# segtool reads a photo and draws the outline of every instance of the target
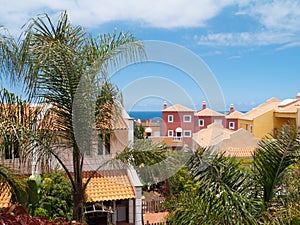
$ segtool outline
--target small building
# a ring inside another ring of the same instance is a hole
[[[271,98],[264,103],[246,113],[238,118],[238,127],[246,130],[253,134],[255,137],[260,139],[265,137],[269,134],[274,134],[274,130],[275,124],[274,115],[275,109],[281,102],[282,101],[276,98]]]
[[[243,115],[245,115],[241,112],[237,111],[234,109],[234,105],[232,103],[230,106],[230,110],[228,114],[227,114],[225,118],[226,118],[226,124],[225,128],[232,130],[238,130],[239,128],[238,123],[238,119]]]
[[[88,224],[113,224],[115,225],[119,222],[123,222],[127,224],[138,224],[142,225],[142,186],[135,171],[131,169],[122,169],[120,170],[102,170],[97,172],[91,179],[86,189],[87,199],[85,210],[85,214]],[[83,175],[83,183],[85,182],[93,171],[86,171]]]
[[[208,108],[207,109],[206,103],[204,100],[202,104],[202,109],[198,111],[195,115],[195,119],[196,123],[195,122],[195,127],[194,131],[196,132],[202,129],[203,129],[207,128],[210,124],[215,123],[220,124],[225,127],[225,123],[226,123],[225,119],[225,115]]]
[[[181,142],[180,145],[183,146],[186,144],[189,146],[192,146],[192,135],[194,131],[194,110],[191,109],[183,106],[179,104],[176,104],[168,108],[166,103],[164,103],[164,108],[162,111],[162,136],[164,137],[168,137],[169,139],[173,139],[174,142]]]

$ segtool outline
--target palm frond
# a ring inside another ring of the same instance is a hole
[[[277,187],[287,168],[291,165],[295,163],[299,160],[300,152],[300,145],[299,132],[296,128],[291,125],[288,126],[284,126],[281,132],[273,139],[262,140],[259,145],[253,156],[254,164],[253,170],[257,177],[256,178],[258,184],[262,186],[263,190],[263,197],[265,204],[272,200]]]
[[[236,159],[229,157],[225,157],[221,154],[212,156],[203,155],[210,151],[206,149],[204,152],[200,152],[200,156],[197,151],[189,164],[191,175],[196,181],[199,186],[199,189],[197,193],[198,198],[201,199],[202,210],[205,210],[200,213],[204,223],[211,221],[219,221],[220,224],[256,224],[255,215],[260,208],[260,202],[252,198],[251,182],[249,179],[249,174]],[[203,159],[207,164],[203,167]]]

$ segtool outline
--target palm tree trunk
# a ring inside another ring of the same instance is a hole
[[[73,210],[73,219],[77,221],[78,222],[83,222],[83,210],[84,196],[84,192],[82,182],[82,167],[81,160],[82,162],[82,157],[76,142],[74,144],[73,152],[73,156],[74,176],[74,180],[75,184],[73,190],[73,199],[74,203]]]

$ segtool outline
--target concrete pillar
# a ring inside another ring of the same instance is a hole
[[[134,210],[135,212],[134,207],[134,200],[133,199],[129,199],[129,223],[132,223],[133,225],[134,221]]]
[[[112,215],[112,223],[115,225],[117,224],[117,212],[116,201],[113,201],[113,209],[114,213]]]
[[[136,204],[135,211],[135,223],[133,224],[138,225],[143,225],[142,222],[142,215],[143,217],[142,212],[142,187],[136,187],[136,199],[135,206]]]

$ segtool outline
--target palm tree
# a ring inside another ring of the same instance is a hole
[[[78,143],[78,132],[83,129],[75,130],[79,127],[89,130],[90,126],[86,125],[82,127],[82,120],[88,117],[86,121],[93,123],[95,118],[95,107],[91,106],[100,95],[99,91],[101,87],[93,85],[107,81],[108,66],[115,66],[125,61],[135,61],[143,56],[143,48],[141,44],[135,40],[132,35],[123,33],[103,35],[96,38],[92,37],[84,31],[82,27],[78,26],[73,26],[69,21],[67,13],[63,12],[55,25],[47,15],[38,17],[30,21],[24,33],[25,37],[21,44],[18,56],[20,60],[21,71],[25,80],[26,88],[27,92],[30,96],[52,105],[49,113],[53,119],[52,130],[56,132],[60,140],[64,140],[64,149],[71,149],[72,163],[72,169],[68,168],[60,157],[60,152],[48,146],[42,149],[51,153],[57,160],[64,169],[72,184],[74,201],[73,218],[78,221],[82,221],[84,196],[84,191],[87,184],[82,184],[82,169],[84,157],[85,143]],[[84,137],[88,137],[90,133],[86,132]]]
[[[287,171],[288,167],[298,162],[300,158],[300,134],[299,130],[295,126],[291,124],[286,124],[282,129],[276,136],[273,136],[273,139],[265,139],[260,142],[258,147],[253,156],[253,160],[254,164],[253,168],[253,172],[255,175],[255,180],[261,189],[261,191],[265,205],[266,207],[274,197],[280,184],[283,177]]]
[[[300,149],[300,132],[293,125],[289,124],[281,129],[283,130],[271,139],[265,139],[261,141],[253,156],[253,161],[246,167],[235,159],[221,155],[209,155],[209,149],[203,150],[197,150],[187,165],[189,175],[194,179],[197,184],[197,189],[188,193],[179,193],[175,198],[171,199],[176,207],[171,209],[169,221],[179,224],[243,224],[285,224],[293,219],[296,220],[299,214],[299,209],[298,205],[291,207],[291,202],[287,202],[287,198],[280,195],[280,185],[289,185],[283,182],[283,178],[287,175],[288,169],[293,165],[299,163]],[[296,178],[289,177],[291,180]],[[296,199],[299,199],[299,193]]]
[[[222,154],[214,155],[210,155],[210,149],[202,149],[195,151],[188,164],[188,172],[191,177],[196,183],[195,190],[192,190],[188,193],[184,192],[180,193],[175,198],[178,206],[171,210],[169,221],[178,224],[257,224],[254,215],[260,208],[259,200],[257,201],[251,197],[251,182],[247,179],[249,175],[236,159],[223,156]]]

